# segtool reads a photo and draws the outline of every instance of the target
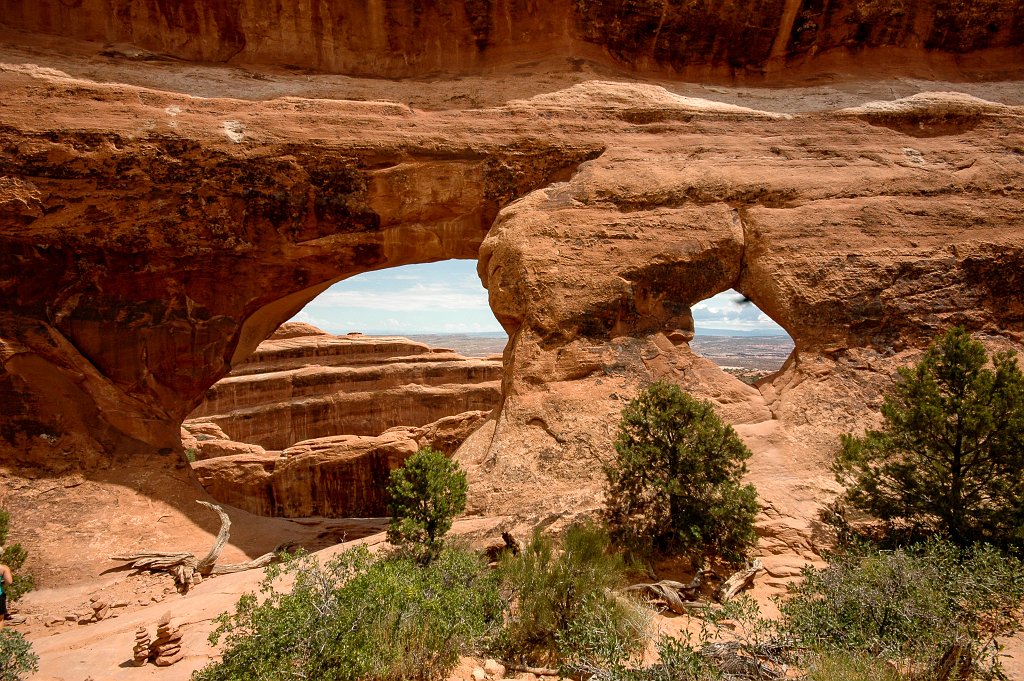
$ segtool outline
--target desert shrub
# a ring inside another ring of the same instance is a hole
[[[9,585],[4,585],[3,589],[10,602],[16,601],[25,593],[35,588],[35,578],[29,573],[22,572],[22,568],[27,559],[27,551],[19,544],[6,545],[10,522],[10,516],[6,510],[0,509],[0,557],[0,564],[6,564],[13,572],[13,583]]]
[[[601,676],[611,681],[774,681],[787,677],[785,650],[779,639],[777,623],[762,617],[757,602],[745,595],[714,608],[693,611],[702,619],[699,636],[683,630],[681,639],[662,635],[656,643],[658,661],[646,666],[619,665],[602,671]]]
[[[726,681],[727,677],[714,660],[700,652],[699,648],[695,647],[689,637],[678,639],[663,634],[656,643],[658,660],[652,664],[644,666],[621,665],[607,669],[601,675],[602,681]]]
[[[874,551],[850,552],[832,557],[826,569],[805,568],[802,580],[781,603],[783,638],[812,654],[803,661],[807,667],[844,663],[851,666],[868,656],[905,670],[905,679],[941,679],[941,669],[951,670],[955,679],[959,670],[986,676],[998,674],[999,665],[994,637],[1011,631],[1016,625],[1014,612],[1024,597],[1024,576],[1021,562],[985,545],[965,551],[948,542],[932,541],[914,548],[883,552]]]
[[[671,384],[658,382],[645,389],[623,410],[615,444],[616,460],[607,466],[606,518],[613,540],[644,556],[652,556],[682,553],[696,559],[707,557],[739,561],[756,541],[754,522],[758,509],[754,486],[740,484],[750,452],[729,425],[721,423],[710,402],[698,401]]]
[[[466,503],[467,485],[466,476],[457,463],[442,453],[428,448],[424,448],[406,460],[403,466],[391,472],[388,490],[392,516],[387,533],[388,540],[397,546],[405,546],[425,560],[429,560],[440,550],[442,538],[451,527],[454,517],[463,511]]]
[[[3,627],[0,631],[0,681],[18,681],[30,673],[38,671],[38,657],[32,650],[30,643],[18,632]]]
[[[610,552],[610,544],[606,532],[594,525],[576,525],[569,529],[558,547],[550,537],[537,534],[518,556],[505,555],[499,566],[503,590],[510,604],[504,627],[496,643],[496,649],[504,659],[519,663],[557,665],[568,672],[585,673],[615,665],[642,651],[648,637],[649,613],[637,603],[612,591],[622,583],[624,567],[621,556]]]
[[[832,650],[820,652],[807,658],[806,681],[901,681],[901,675],[888,660],[874,656],[864,651],[841,651]]]
[[[882,406],[883,428],[869,431],[863,437],[843,436],[842,449],[833,466],[838,480],[847,487],[845,499],[855,507],[881,519],[940,533],[963,547],[981,540],[1005,546],[1024,546],[1024,404],[1024,377],[1012,352],[995,354],[990,370],[984,347],[960,327],[938,338],[914,367],[900,369],[897,382]]]
[[[483,646],[500,623],[502,603],[495,576],[476,554],[454,547],[444,547],[427,566],[409,558],[393,556],[377,560],[363,546],[343,553],[322,565],[310,557],[300,557],[269,569],[261,587],[261,597],[250,593],[239,600],[234,613],[222,614],[210,643],[224,639],[223,660],[195,673],[193,681],[229,681],[307,678],[329,680],[360,681],[445,678],[460,656]],[[294,579],[291,592],[279,591],[276,586],[284,575]]]
[[[598,671],[602,681],[728,681],[794,678],[791,671],[798,670],[810,681],[950,681],[954,679],[1003,679],[995,639],[1016,629],[1024,592],[1024,563],[987,545],[963,550],[952,543],[935,540],[906,550],[880,551],[871,548],[830,556],[827,568],[806,567],[801,583],[791,586],[788,597],[778,602],[781,615],[776,621],[762,617],[757,603],[747,596],[696,613],[703,619],[699,636],[684,632],[681,640],[662,636],[657,645],[660,660],[647,666],[613,663]]]

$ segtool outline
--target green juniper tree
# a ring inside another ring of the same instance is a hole
[[[857,508],[886,521],[896,520],[930,531],[938,531],[960,546],[983,540],[1006,546],[1024,546],[1024,379],[1013,352],[997,353],[990,362],[984,347],[960,327],[939,337],[915,366],[901,369],[894,388],[882,405],[883,426],[860,437],[843,435],[842,449],[833,466],[838,481],[847,487],[845,498]]]
[[[750,452],[730,426],[722,423],[709,402],[696,400],[670,383],[656,382],[640,393],[623,411],[615,444],[616,460],[605,468],[608,485],[606,496],[606,517],[613,539],[646,557],[684,553],[697,562],[704,557],[719,558],[732,562],[739,561],[756,541],[754,522],[758,509],[755,487],[740,483]]]
[[[428,448],[424,448],[406,460],[402,467],[392,471],[388,491],[391,499],[390,506],[392,517],[387,533],[388,540],[397,546],[408,546],[419,552],[422,560],[428,561],[440,550],[442,538],[451,527],[453,519],[465,508],[468,487],[465,474],[457,463],[442,453]]]

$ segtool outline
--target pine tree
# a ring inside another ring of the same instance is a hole
[[[648,387],[623,410],[615,446],[617,457],[605,470],[608,483],[606,498],[606,517],[613,539],[647,558],[682,553],[697,561],[705,557],[739,561],[756,541],[754,522],[758,509],[754,486],[740,484],[750,452],[730,426],[721,422],[709,401],[698,401],[671,384],[659,382]]]
[[[960,327],[938,338],[914,367],[900,369],[894,389],[881,406],[885,425],[860,437],[842,436],[842,451],[833,465],[838,480],[847,487],[846,498],[853,506],[884,520],[902,522],[931,531],[938,531],[961,546],[982,540],[1002,545],[1024,545],[1024,379],[1013,352],[998,353],[990,361],[983,346]]]
[[[424,448],[406,460],[403,466],[392,471],[388,491],[391,498],[390,507],[392,517],[387,533],[388,540],[397,546],[408,545],[422,552],[421,558],[426,562],[440,550],[442,536],[451,528],[453,519],[465,509],[468,487],[465,474],[457,463],[442,453],[428,448]]]

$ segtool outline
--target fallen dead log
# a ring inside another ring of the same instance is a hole
[[[673,613],[682,614],[688,612],[687,603],[694,600],[696,589],[690,590],[685,584],[671,580],[662,580],[654,583],[637,584],[626,587],[624,591],[628,593],[643,593],[651,597],[653,601],[661,603],[668,607]]]
[[[687,584],[672,580],[662,580],[657,582],[636,584],[626,587],[623,591],[629,593],[645,593],[653,602],[660,603],[676,614],[686,614],[705,609],[713,604],[698,600],[698,594],[705,570],[698,570],[693,579]],[[736,572],[725,581],[716,592],[718,603],[728,601],[743,589],[751,585],[757,573],[764,568],[760,559],[756,559],[745,568]]]
[[[687,584],[672,580],[663,580],[652,583],[635,584],[625,588],[625,592],[636,592],[645,593],[652,597],[652,601],[661,603],[677,614],[684,614],[694,609],[692,603],[696,601],[699,590],[703,580],[704,570],[699,566],[694,576]]]
[[[727,579],[719,588],[717,594],[717,601],[722,602],[727,601],[734,597],[738,592],[752,584],[757,573],[763,569],[763,564],[759,559],[755,559],[748,567],[736,572]]]
[[[243,563],[213,566],[210,572],[213,576],[239,572],[266,567],[278,559],[278,553],[274,552],[269,552],[255,559]]]
[[[197,581],[197,577],[226,574],[265,567],[276,559],[276,553],[271,552],[244,563],[224,565],[217,565],[218,557],[230,538],[230,518],[219,505],[203,501],[196,502],[218,513],[221,523],[216,540],[206,556],[200,560],[194,554],[185,552],[170,552],[144,551],[131,554],[110,556],[111,560],[128,562],[127,568],[142,571],[167,572],[172,575],[179,590],[186,592]]]

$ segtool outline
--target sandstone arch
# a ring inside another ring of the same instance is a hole
[[[950,94],[832,113],[781,114],[686,98],[652,85],[592,82],[492,109],[424,112],[399,104],[285,98],[257,103],[184,96],[143,88],[88,82],[48,70],[3,67],[0,78],[11,104],[0,110],[0,360],[0,457],[5,467],[25,462],[96,470],[156,466],[177,445],[179,420],[242,353],[329,282],[365,269],[478,253],[495,314],[510,333],[501,412],[457,453],[472,473],[475,510],[507,514],[528,497],[537,512],[593,509],[600,501],[600,471],[621,406],[645,380],[668,375],[699,395],[714,399],[760,453],[751,466],[773,522],[766,543],[782,551],[811,552],[811,510],[830,483],[822,465],[839,432],[858,427],[892,371],[943,326],[962,323],[1000,345],[1020,347],[1024,334],[1024,229],[1021,206],[1023,110]],[[745,294],[789,331],[799,351],[777,379],[759,391],[714,377],[672,334],[688,327],[691,304],[727,287]],[[908,127],[937,134],[908,136]]]
[[[92,120],[143,95],[147,102],[135,115],[160,117],[164,124],[198,125],[195,136],[185,139],[173,130],[138,140],[130,127],[84,127],[58,136],[17,116],[5,122],[4,188],[4,309],[4,459],[11,462],[50,463],[63,458],[92,467],[138,453],[171,452],[178,438],[177,425],[208,387],[311,298],[338,279],[375,268],[455,257],[473,257],[498,208],[517,196],[559,178],[600,149],[598,144],[527,144],[503,151],[501,142],[474,143],[471,129],[462,141],[438,146],[439,138],[365,144],[355,141],[365,120],[412,117],[404,105],[335,103],[305,115],[311,130],[328,114],[347,140],[276,143],[275,119],[291,127],[296,106],[279,101],[258,108],[263,131],[242,146],[224,133],[225,116],[246,120],[248,106],[236,102],[210,116],[176,95],[95,87],[97,111],[66,112],[65,122]],[[29,101],[43,88],[77,87],[66,77],[8,72]]]

